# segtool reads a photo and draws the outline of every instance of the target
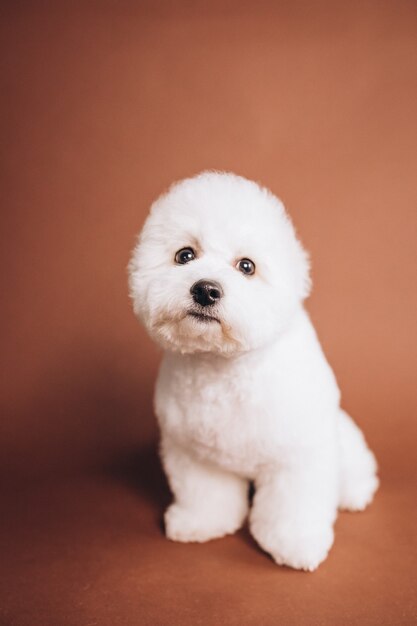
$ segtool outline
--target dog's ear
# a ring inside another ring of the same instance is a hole
[[[305,299],[310,295],[312,286],[312,282],[310,272],[311,263],[310,262],[310,257],[308,253],[304,248],[299,240],[297,238],[298,255],[297,272],[298,290],[299,296],[301,300]]]
[[[289,263],[289,267],[294,283],[296,296],[298,300],[302,302],[310,295],[312,284],[310,273],[310,257],[298,237],[293,223],[283,204],[282,205],[286,236],[284,240],[287,245],[287,258]]]

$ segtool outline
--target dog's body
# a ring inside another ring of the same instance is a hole
[[[250,515],[250,529],[257,542],[279,563],[311,571],[325,558],[333,540],[333,525],[338,507],[361,511],[371,500],[378,484],[375,460],[357,426],[340,407],[339,389],[302,303],[309,291],[308,262],[281,203],[271,193],[244,179],[229,174],[205,173],[195,178],[180,182],[154,204],[131,262],[131,290],[136,310],[151,334],[166,350],[156,386],[155,407],[161,430],[161,456],[175,499],[165,515],[167,537],[181,541],[204,541],[236,531],[242,524],[248,512],[248,481],[255,481],[255,495]]]

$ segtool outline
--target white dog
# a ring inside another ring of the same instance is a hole
[[[202,542],[234,532],[242,525],[249,511],[248,482],[254,481],[255,493],[249,516],[250,531],[260,546],[278,562],[299,569],[314,570],[325,558],[333,542],[333,526],[338,508],[361,511],[371,501],[378,484],[375,459],[354,421],[340,407],[340,392],[303,304],[310,288],[308,260],[282,204],[271,192],[244,178],[228,173],[205,172],[175,184],[153,204],[129,266],[131,294],[135,311],[154,340],[166,350],[156,384],[155,407],[161,431],[161,458],[175,499],[165,513],[166,534],[170,539],[185,542]]]

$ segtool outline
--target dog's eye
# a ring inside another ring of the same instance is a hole
[[[244,258],[243,258],[236,264],[236,268],[244,274],[247,275],[253,275],[255,272],[255,264],[250,259]]]
[[[188,247],[180,249],[176,254],[175,257],[175,262],[178,264],[185,264],[195,259],[195,254],[192,248]]]

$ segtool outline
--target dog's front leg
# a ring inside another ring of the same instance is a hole
[[[284,564],[297,569],[313,570],[325,559],[333,541],[333,524],[337,512],[338,478],[337,466],[334,451],[331,447],[326,450],[319,450],[307,453],[300,452],[293,460],[287,460],[283,466],[264,468],[257,477],[255,483],[256,488],[253,506],[250,517],[250,530],[261,547],[271,555],[277,563]]]
[[[208,463],[200,461],[190,452],[179,446],[167,438],[163,438],[161,446],[161,458],[173,494],[174,500],[165,513],[165,526],[168,539],[185,542],[202,542],[233,533],[242,525],[248,510],[248,482],[244,479]]]

